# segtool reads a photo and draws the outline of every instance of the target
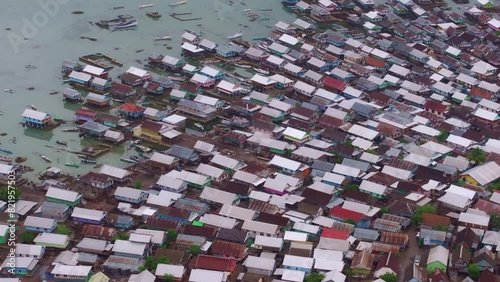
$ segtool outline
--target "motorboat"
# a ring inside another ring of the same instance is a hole
[[[160,18],[161,16],[162,15],[158,12],[154,11],[152,12],[148,12],[145,14],[149,17],[154,18]]]
[[[115,25],[110,27],[110,30],[114,31],[115,30],[125,29],[135,27],[138,25],[138,21],[134,20],[130,20],[132,21],[127,21],[123,23]]]
[[[12,154],[13,152],[7,149],[1,148],[0,147],[0,152],[2,152],[8,154]]]
[[[53,161],[51,159],[43,155],[41,155],[41,159],[47,162],[51,163]]]
[[[240,68],[249,69],[252,67],[248,65],[236,64],[235,65],[235,66]]]
[[[77,163],[65,163],[65,166],[73,167],[78,168],[81,166]]]
[[[36,69],[37,67],[38,66],[31,64],[29,64],[25,66],[25,68],[32,69]]]
[[[243,33],[241,31],[231,36],[228,36],[227,39],[236,39],[242,37]]]
[[[160,37],[155,37],[154,40],[156,41],[171,40],[172,38],[172,36],[158,36]]]
[[[88,159],[82,159],[81,162],[85,164],[97,164],[97,161]]]
[[[14,93],[16,91],[12,89],[4,89],[4,92],[10,93]]]
[[[169,6],[175,6],[182,5],[187,3],[187,0],[180,0],[182,1],[177,1],[169,4]]]
[[[261,74],[268,75],[269,73],[269,71],[257,68],[253,68],[253,70],[255,70],[257,72]]]
[[[145,4],[137,6],[141,9],[152,7],[155,5],[153,4]]]
[[[56,142],[55,140],[56,144],[63,145],[63,146],[67,146],[67,142],[66,141],[56,140]]]

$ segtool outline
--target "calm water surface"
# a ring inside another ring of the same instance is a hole
[[[64,126],[48,131],[25,129],[20,125],[21,115],[26,105],[34,105],[40,110],[51,114],[57,118],[72,120],[79,105],[64,103],[61,95],[48,95],[52,91],[62,91],[66,86],[61,82],[60,67],[62,59],[69,59],[77,61],[79,56],[99,52],[115,57],[125,65],[121,68],[112,69],[111,76],[115,77],[132,65],[139,66],[135,61],[145,59],[148,53],[155,52],[177,56],[180,54],[180,37],[185,28],[204,33],[204,37],[219,43],[224,43],[226,37],[242,30],[244,39],[250,41],[253,37],[267,35],[274,24],[279,20],[290,22],[297,17],[283,8],[278,0],[246,0],[244,6],[240,0],[234,0],[231,6],[227,0],[189,0],[187,4],[169,8],[170,0],[63,0],[59,0],[58,11],[44,19],[43,10],[38,1],[4,1],[0,16],[0,91],[0,109],[4,114],[0,118],[0,133],[5,132],[7,136],[0,137],[0,147],[13,151],[13,156],[25,156],[29,159],[26,164],[34,168],[35,172],[30,177],[49,166],[37,154],[44,154],[53,160],[53,164],[74,175],[85,173],[93,168],[84,164],[79,168],[64,167],[64,163],[79,161],[75,155],[49,148],[45,145],[57,146],[55,140],[64,140],[68,142],[68,149],[74,151],[98,142],[78,138],[78,133],[65,133],[61,130],[70,126]],[[104,19],[111,19],[121,14],[135,15],[139,22],[138,29],[112,32],[89,24]],[[96,160],[121,167],[128,165],[119,160],[124,153],[126,158],[129,154],[122,145]],[[187,17],[202,17],[200,21],[180,22],[168,16],[172,12],[181,13],[192,12]],[[249,8],[264,17],[270,17],[269,21],[250,21],[241,11]],[[149,19],[145,14],[147,10],[159,11],[163,16],[158,20]],[[154,42],[153,37],[171,34],[173,41]],[[34,22],[38,20],[34,31],[26,32],[26,21]],[[140,4],[155,4],[151,9],[137,9]],[[25,64],[36,64],[38,69],[25,69]],[[80,39],[81,36],[96,38],[97,42]],[[2,92],[6,87],[17,91],[13,94]],[[12,43],[13,38],[18,39],[25,36],[29,39]],[[83,15],[72,15],[72,11],[84,11]],[[274,11],[262,12],[259,8],[272,8]],[[123,10],[113,10],[114,6],[124,6]],[[16,137],[17,144],[10,143],[11,137]],[[164,44],[171,46],[173,50],[167,50]],[[145,51],[137,53],[141,48]],[[32,91],[27,89],[34,86]]]

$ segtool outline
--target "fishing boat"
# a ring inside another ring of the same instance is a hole
[[[65,163],[65,166],[73,167],[78,168],[81,166],[77,163]]]
[[[63,146],[67,146],[67,142],[66,141],[56,140],[56,144],[63,145]]]
[[[25,66],[25,68],[32,69],[36,69],[37,67],[38,66],[31,64],[29,64]]]
[[[2,152],[8,154],[12,154],[13,152],[7,149],[1,148],[0,147],[0,152]]]
[[[180,0],[182,1],[177,1],[169,4],[169,6],[176,6],[184,4],[188,3],[187,2],[187,0]]]
[[[115,10],[122,9],[125,7],[123,6],[117,6],[112,8]]]
[[[148,12],[145,14],[149,17],[153,18],[157,19],[155,18],[160,18],[161,16],[162,15],[158,12],[154,11],[155,12]]]
[[[153,7],[155,5],[151,4],[142,4],[144,5],[139,5],[139,8],[142,9],[150,7]]]
[[[252,67],[248,65],[236,64],[234,65],[240,68],[249,69]]]
[[[151,150],[150,148],[140,145],[135,144],[134,146],[140,150],[141,151],[145,153],[149,153]]]
[[[241,12],[244,13],[248,13],[252,11],[252,9],[245,9]]]
[[[243,33],[241,31],[231,36],[228,36],[227,39],[236,39],[242,37]]]
[[[257,72],[261,74],[268,75],[269,73],[270,72],[262,69],[256,68],[254,66],[253,70],[255,70]]]
[[[131,156],[131,159],[138,162],[140,161],[140,158],[137,156]]]
[[[82,159],[82,160],[81,162],[85,164],[97,164],[97,161],[88,159]]]
[[[124,162],[136,164],[137,162],[137,161],[130,159],[124,158],[120,158],[120,160]]]
[[[69,129],[64,129],[61,131],[66,132],[77,132],[80,130],[77,128],[71,128]]]
[[[37,111],[37,107],[36,107],[32,104],[26,107],[29,108],[35,111]]]
[[[10,162],[12,162],[12,158],[9,158],[0,156],[0,162],[12,163]]]
[[[16,91],[12,89],[4,89],[4,92],[10,93],[14,93]]]
[[[51,163],[53,161],[51,159],[43,155],[41,155],[41,159],[47,162]]]
[[[134,20],[130,20],[132,21],[127,21],[123,23],[113,26],[110,27],[110,30],[114,31],[116,30],[132,28],[137,26],[138,25],[138,21]]]
[[[172,39],[172,36],[158,36],[160,37],[155,37],[154,39],[155,41],[170,40]]]
[[[169,79],[175,81],[181,82],[185,81],[185,78],[177,76],[168,76]]]

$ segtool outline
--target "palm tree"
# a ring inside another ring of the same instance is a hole
[[[485,151],[478,147],[471,149],[467,154],[467,159],[472,162],[473,162],[477,165],[478,165],[485,162],[487,159],[487,155]]]

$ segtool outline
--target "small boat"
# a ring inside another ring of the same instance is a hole
[[[14,136],[11,140],[12,143],[16,144],[17,142],[16,136],[15,138]]]
[[[137,162],[137,161],[130,159],[124,158],[120,158],[120,160],[124,162],[136,164]]]
[[[65,166],[73,167],[77,168],[81,166],[77,163],[65,163]]]
[[[236,64],[234,65],[240,68],[249,69],[252,67],[248,65]]]
[[[27,107],[33,110],[36,111],[37,111],[37,108],[32,104]]]
[[[168,76],[169,79],[175,81],[181,82],[185,81],[185,78],[177,76]]]
[[[162,15],[158,12],[148,12],[145,14],[149,17],[154,18],[160,18],[161,16]]]
[[[116,99],[112,99],[113,102],[121,103],[125,103],[125,101],[124,100]]]
[[[81,162],[85,164],[97,164],[97,161],[88,159],[82,159],[82,160]]]
[[[231,36],[228,36],[227,39],[236,39],[242,37],[243,33],[241,31]]]
[[[12,89],[4,89],[4,92],[10,93],[14,93],[16,91]]]
[[[2,152],[8,154],[12,154],[13,152],[9,150],[2,148],[0,148],[0,152]]]
[[[256,68],[254,68],[252,69],[261,74],[268,75],[269,73],[270,72],[262,69]]]
[[[77,132],[80,130],[77,128],[71,128],[69,129],[64,129],[61,131],[66,132]]]
[[[155,41],[170,40],[172,39],[172,36],[158,36],[160,37],[155,37],[154,39]]]
[[[241,12],[244,13],[248,13],[252,11],[252,9],[245,9]]]
[[[131,159],[136,161],[139,162],[140,160],[141,159],[137,156],[131,156]]]
[[[51,159],[43,155],[41,155],[41,159],[47,162],[51,163],[53,161]]]
[[[184,4],[188,3],[187,2],[187,0],[182,0],[180,1],[174,2],[169,4],[169,6],[176,6]]]
[[[0,156],[0,162],[12,163],[10,162],[12,162],[12,158],[9,158]]]
[[[135,27],[139,24],[138,23],[136,20],[133,20],[131,21],[116,25],[110,27],[110,30],[113,31],[117,30],[130,28]]]
[[[63,146],[67,146],[67,142],[66,141],[56,140],[56,144],[63,145]]]
[[[273,9],[265,8],[261,8],[260,11],[273,11]]]
[[[25,68],[32,69],[36,69],[37,67],[38,66],[31,64],[29,64],[25,66]]]
[[[147,147],[140,145],[135,144],[134,146],[140,150],[141,151],[145,153],[147,153],[151,151],[151,149]]]
[[[148,7],[152,7],[155,5],[151,4],[145,4],[143,5],[142,5],[137,6],[141,9],[148,8]]]
[[[123,6],[117,6],[112,8],[115,10],[122,9],[125,7]]]

